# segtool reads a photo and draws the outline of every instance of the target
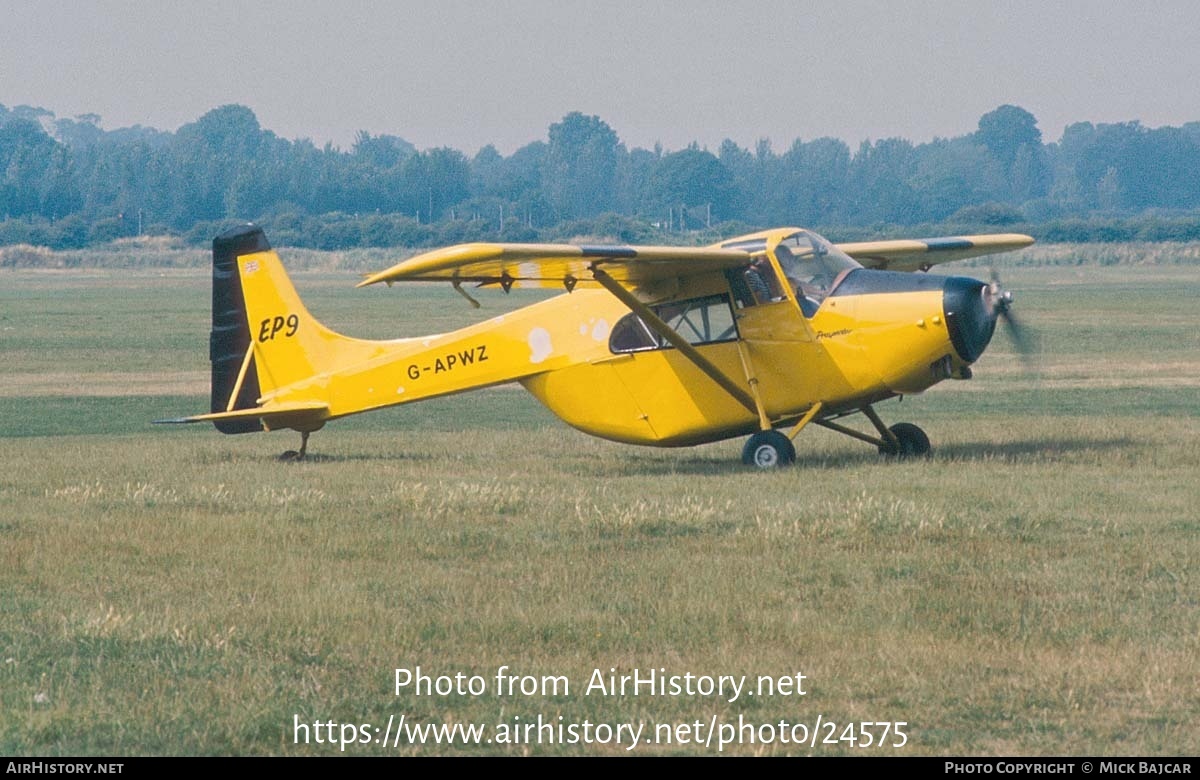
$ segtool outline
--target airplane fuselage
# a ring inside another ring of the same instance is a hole
[[[279,401],[320,396],[329,403],[329,419],[382,407],[516,380],[566,423],[593,435],[628,443],[665,446],[688,445],[740,435],[758,429],[758,416],[721,390],[694,365],[670,345],[624,351],[613,349],[613,329],[630,311],[603,289],[578,289],[450,333],[378,344],[371,354],[331,372],[279,388],[271,397]],[[810,319],[789,299],[734,311],[726,290],[712,287],[680,290],[677,300],[721,298],[714,307],[727,307],[736,328],[734,337],[697,345],[700,352],[730,376],[753,376],[766,413],[774,422],[796,418],[818,401],[830,412],[857,407],[899,394],[920,392],[949,375],[930,369],[937,361],[949,359],[960,365],[945,325],[942,288],[891,292],[877,290],[847,295],[831,294]]]

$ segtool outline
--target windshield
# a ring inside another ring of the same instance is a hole
[[[775,256],[805,315],[810,317],[846,271],[862,266],[818,234],[807,231],[800,231],[785,238],[774,249]]]

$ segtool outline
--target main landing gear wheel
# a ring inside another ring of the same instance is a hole
[[[767,430],[753,434],[747,441],[744,447],[742,455],[742,462],[746,465],[754,466],[761,469],[780,467],[794,463],[796,455],[793,444],[785,435],[774,430]]]
[[[931,445],[928,437],[922,429],[912,423],[897,423],[888,429],[895,436],[899,443],[899,448],[886,441],[878,447],[881,455],[900,457],[918,457],[930,455]]]

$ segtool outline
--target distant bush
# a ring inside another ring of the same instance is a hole
[[[18,219],[7,219],[0,222],[0,246],[13,246],[33,243],[31,239],[31,227],[29,221]]]
[[[127,235],[127,227],[122,219],[114,217],[95,221],[88,228],[88,244],[93,245],[112,241]]]
[[[43,268],[56,267],[57,261],[53,252],[44,246],[34,246],[27,244],[16,244],[0,247],[0,268]]]

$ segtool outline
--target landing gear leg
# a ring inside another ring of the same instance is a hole
[[[286,451],[279,456],[279,460],[291,462],[302,460],[305,458],[306,454],[307,445],[310,433],[309,431],[301,431],[302,441],[299,451],[291,450]]]
[[[839,424],[831,420],[814,420],[815,424],[877,446],[881,455],[899,457],[918,457],[930,455],[931,449],[929,438],[922,429],[912,423],[898,423],[888,428],[871,406],[865,406],[859,410],[870,420],[880,434],[877,438]]]

